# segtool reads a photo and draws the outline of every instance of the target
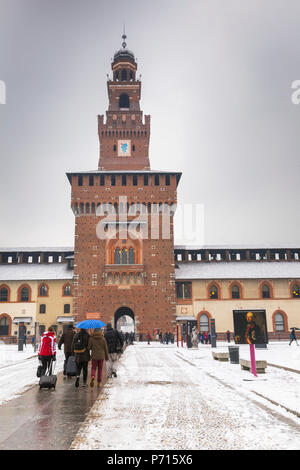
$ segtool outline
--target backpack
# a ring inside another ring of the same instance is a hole
[[[84,342],[84,337],[82,334],[78,334],[74,339],[74,353],[80,354],[86,351],[85,340]]]

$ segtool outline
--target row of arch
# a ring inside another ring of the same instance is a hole
[[[275,310],[272,315],[272,324],[274,332],[288,332],[288,317],[286,313],[282,310]],[[197,314],[197,318],[198,330],[202,332],[209,331],[210,329],[210,320],[213,316],[207,311],[203,311]]]
[[[114,81],[134,81],[135,79],[135,72],[132,70],[122,69],[120,70],[116,70],[113,75]]]
[[[171,204],[159,202],[160,203],[131,203],[123,204],[113,203],[115,204],[107,203],[95,203],[83,202],[81,203],[76,203],[72,205],[72,209],[75,215],[84,214],[89,215],[94,214],[99,216],[120,214],[126,214],[129,216],[136,216],[140,214],[150,215],[153,214],[169,214],[173,216],[176,210],[176,204]]]
[[[259,285],[259,294],[260,298],[265,299],[270,299],[274,298],[273,292],[273,288],[270,282],[266,281],[262,281]],[[213,281],[208,285],[207,291],[209,299],[221,299],[221,287],[217,282]],[[232,299],[243,299],[243,287],[238,281],[234,281],[229,287]],[[300,298],[300,281],[292,281],[290,284],[290,296],[293,298]]]
[[[124,273],[109,273],[107,274],[106,283],[119,285],[120,284],[141,284],[143,280],[143,278],[142,273],[128,272]]]
[[[17,295],[17,302],[30,302],[32,299],[32,288],[27,284],[23,284],[18,288]],[[11,291],[9,286],[3,283],[0,287],[0,302],[11,302]],[[47,284],[43,283],[38,286],[38,297],[49,297],[49,288]],[[62,287],[62,296],[67,297],[72,296],[72,285],[68,283]]]

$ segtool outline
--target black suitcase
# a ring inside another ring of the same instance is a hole
[[[40,390],[44,388],[53,389],[51,388],[55,389],[57,380],[57,376],[56,375],[51,373],[51,376],[49,373],[50,370],[52,370],[53,361],[52,361],[48,370],[44,376],[43,374],[40,378],[39,384]]]
[[[76,363],[75,356],[70,356],[68,359],[67,365],[66,368],[66,372],[67,376],[71,377],[73,376],[77,376],[77,367]]]
[[[57,376],[55,375],[45,375],[41,376],[39,384],[40,388],[40,389],[45,388],[51,389],[51,388],[55,389],[57,380]]]

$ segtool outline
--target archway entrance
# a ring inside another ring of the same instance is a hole
[[[126,307],[121,307],[115,312],[114,321],[114,326],[117,330],[130,333],[131,332],[135,333],[135,324],[134,313],[130,308]]]

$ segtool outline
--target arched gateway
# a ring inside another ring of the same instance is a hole
[[[130,308],[123,306],[118,309],[115,313],[114,318],[114,328],[120,330],[122,329],[125,333],[126,332],[126,328],[122,328],[122,326],[125,327],[128,325],[127,329],[133,332],[135,331],[135,322],[134,313]],[[130,328],[129,323],[126,317],[128,317],[133,320]]]

